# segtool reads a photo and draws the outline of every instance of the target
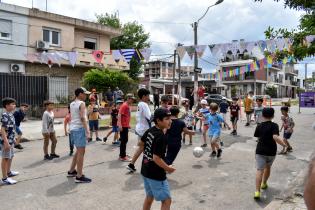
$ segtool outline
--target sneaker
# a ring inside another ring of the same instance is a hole
[[[254,195],[254,199],[258,200],[259,198],[260,200],[260,195],[261,195],[259,191],[256,191]]]
[[[17,182],[17,181],[10,178],[5,178],[7,179],[2,179],[2,182],[5,184],[10,185],[18,183]]]
[[[125,162],[130,162],[131,161],[126,155],[124,158],[120,157],[119,160]]]
[[[292,147],[288,147],[287,150],[287,152],[292,152],[293,150],[293,148]]]
[[[190,147],[192,144],[192,142],[189,142]]]
[[[185,144],[185,139],[182,140],[183,144]]]
[[[104,137],[103,140],[103,142],[106,142],[107,141],[107,137]]]
[[[247,123],[246,122],[245,126],[249,126],[251,124]]]
[[[224,146],[224,142],[222,141],[220,141],[220,146],[223,147]]]
[[[213,151],[210,155],[210,157],[215,157],[217,155],[216,151]]]
[[[92,142],[92,138],[88,138],[88,142]]]
[[[60,156],[56,154],[50,154],[50,157],[53,158],[59,158]]]
[[[11,171],[7,174],[9,178],[10,177],[13,177],[19,175],[19,172],[15,171]]]
[[[13,147],[17,149],[22,150],[23,148],[21,144],[17,144]]]
[[[261,189],[263,189],[264,190],[268,188],[268,187],[267,183],[262,183],[261,185]]]
[[[127,165],[129,166],[125,167],[131,172],[135,172],[136,170],[135,166],[133,166],[135,165],[131,163]]]
[[[237,135],[237,131],[235,131],[233,135]]]
[[[54,158],[52,157],[47,154],[47,155],[44,156],[44,160],[52,160]]]
[[[218,149],[217,158],[220,158],[222,154],[222,149]]]
[[[201,147],[207,147],[207,144],[202,144]]]
[[[287,154],[287,150],[285,149],[282,150],[282,151],[277,154],[282,155],[286,155]]]
[[[69,156],[72,156],[73,155],[73,151],[70,151]]]
[[[97,136],[96,141],[103,141],[98,137]]]
[[[91,179],[86,177],[83,175],[79,178],[77,176],[75,179],[76,184],[77,183],[90,183],[92,180]]]
[[[67,177],[75,177],[77,175],[77,171],[75,170],[72,172],[68,171],[68,173]]]

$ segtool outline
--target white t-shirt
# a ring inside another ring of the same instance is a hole
[[[151,112],[149,107],[147,103],[141,101],[141,102],[138,103],[138,106],[136,116],[136,120],[137,122],[135,130],[136,131],[138,135],[143,136],[146,130],[150,128],[150,126]]]

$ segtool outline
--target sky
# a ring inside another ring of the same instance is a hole
[[[118,13],[122,22],[136,21],[143,25],[146,31],[150,33],[151,48],[153,51],[152,55],[172,54],[177,43],[181,43],[185,45],[192,45],[193,41],[193,30],[191,23],[199,19],[210,5],[214,4],[217,0],[115,0],[88,0],[47,0],[47,4],[48,12],[94,21],[95,21],[95,14],[108,13]],[[261,3],[250,0],[224,0],[224,2],[211,8],[207,14],[200,22],[198,29],[198,44],[203,44],[207,45],[211,44],[231,42],[233,40],[245,39],[245,41],[254,41],[264,39],[264,31],[270,26],[277,28],[285,28],[292,29],[298,26],[300,17],[303,13],[299,11],[292,10],[284,7],[283,0],[276,2],[272,0],[265,0]],[[203,58],[199,61],[199,65],[203,68],[203,72],[213,72],[216,66],[209,63],[217,64],[219,62],[212,57],[209,49],[207,49]],[[2,0],[2,2],[28,7],[32,7],[32,0]],[[45,10],[46,4],[44,0],[33,0],[33,7]],[[315,59],[310,59],[309,70],[309,74],[315,70]],[[193,65],[193,61],[187,56],[183,60],[183,65]],[[301,70],[301,76],[304,76],[304,64],[296,67]],[[163,55],[162,58],[168,57]]]

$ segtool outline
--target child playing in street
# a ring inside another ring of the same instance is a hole
[[[165,160],[166,164],[171,165],[172,165],[177,156],[177,155],[181,148],[182,136],[183,131],[185,134],[190,135],[190,136],[195,134],[195,132],[187,129],[185,122],[180,119],[178,119],[178,116],[180,111],[178,107],[174,106],[170,108],[171,115],[171,119],[172,121],[170,129],[168,129],[166,133],[167,137],[167,146],[168,144],[167,152]]]
[[[15,171],[11,171],[12,159],[13,161],[14,153],[14,148],[13,150],[15,139],[15,135],[14,131],[15,127],[15,122],[13,113],[15,109],[16,105],[16,101],[14,99],[10,98],[3,98],[2,103],[4,110],[2,114],[1,121],[0,145],[2,157],[1,167],[3,176],[2,181],[4,184],[8,184],[8,185],[17,183],[17,181],[12,179],[11,177],[13,177],[19,174],[19,173]]]
[[[263,98],[257,98],[256,101],[257,106],[254,109],[254,115],[256,123],[256,124],[260,124],[261,123],[263,119],[262,118],[262,111],[264,107],[262,106],[263,102]]]
[[[195,118],[193,112],[192,114],[192,110],[189,110],[189,102],[187,102],[184,104],[185,110],[184,121],[188,130],[191,131],[193,131],[194,124],[195,122]],[[192,135],[189,135],[189,145],[192,145]],[[185,132],[183,135],[183,144],[185,144],[185,140],[186,134]]]
[[[207,122],[209,126],[209,135],[211,146],[212,151],[211,156],[213,157],[217,156],[217,158],[220,158],[222,153],[222,149],[220,147],[220,143],[219,145],[220,140],[221,130],[221,125],[223,122],[225,126],[230,130],[230,126],[226,123],[221,115],[217,113],[218,109],[218,105],[215,103],[211,103],[210,106],[210,113],[206,116],[207,118]]]
[[[150,210],[154,199],[157,201],[161,201],[161,209],[165,210],[169,210],[171,205],[171,198],[169,186],[166,176],[166,172],[171,173],[175,172],[175,168],[170,165],[167,165],[164,160],[167,147],[167,140],[166,136],[163,131],[165,129],[169,129],[171,125],[171,113],[167,109],[163,108],[157,108],[154,113],[153,119],[155,126],[148,129],[142,137],[141,140],[144,144],[144,151],[141,172],[143,178],[146,195],[143,206],[143,210]]]
[[[207,106],[208,104],[207,100],[203,99],[202,101],[201,99],[201,107],[198,112],[197,115],[199,118],[203,123],[203,128],[202,132],[203,140],[203,145],[202,143],[201,147],[207,147],[207,141],[206,137],[209,126],[206,117],[210,112],[209,111],[209,107]]]
[[[118,120],[118,116],[120,105],[124,102],[121,100],[117,100],[115,104],[112,105],[111,116],[111,120],[110,125],[112,126],[112,130],[111,130],[107,133],[106,137],[103,138],[103,141],[106,142],[109,136],[113,133],[114,133],[114,138],[112,142],[113,145],[118,145],[121,143],[118,141],[119,137],[119,129],[117,124]]]
[[[226,116],[229,106],[229,104],[227,102],[225,96],[224,98],[223,96],[222,101],[219,105],[220,111],[220,113],[223,117],[224,121],[226,121]]]
[[[15,124],[16,125],[15,130],[17,135],[16,142],[14,148],[21,150],[23,149],[22,145],[20,143],[22,135],[22,130],[21,132],[20,125],[21,123],[24,119],[29,106],[28,105],[28,104],[23,103],[20,105],[20,109],[14,112]]]
[[[262,189],[264,190],[268,188],[267,182],[270,175],[272,165],[275,159],[277,151],[277,143],[281,145],[286,149],[286,145],[283,141],[279,136],[279,127],[276,123],[272,122],[274,115],[274,108],[263,108],[262,115],[264,119],[262,123],[257,126],[255,131],[254,136],[258,138],[258,143],[256,149],[256,165],[257,169],[256,176],[256,190],[254,195],[254,199],[260,199],[261,194],[260,191]]]
[[[44,104],[44,106],[46,110],[43,114],[42,119],[42,134],[44,138],[44,146],[43,144],[44,158],[46,160],[51,160],[54,158],[59,158],[60,156],[56,154],[55,153],[55,152],[57,141],[55,134],[54,123],[54,114],[53,110],[54,106],[53,107],[54,103],[50,101],[45,101]],[[51,153],[49,156],[48,152],[49,140],[53,141],[52,142],[51,147]]]
[[[240,108],[237,102],[238,102],[238,98],[235,97],[231,100],[233,100],[232,103],[230,107],[230,111],[232,126],[233,130],[231,134],[233,135],[237,135],[237,123],[239,118]]]
[[[290,139],[293,132],[293,127],[294,129],[295,124],[292,117],[288,115],[289,109],[287,106],[283,106],[285,107],[281,107],[281,111],[282,115],[281,119],[282,121],[282,125],[280,129],[280,131],[281,133],[282,129],[284,130],[283,135],[283,139],[285,144],[287,148],[287,151],[285,147],[283,149],[280,153],[281,154],[285,154],[288,152],[292,152],[292,147],[289,142],[289,138]]]
[[[247,95],[244,101],[244,107],[246,115],[246,121],[247,121],[245,126],[250,126],[252,115],[254,110],[253,109],[253,100],[252,98],[254,93],[252,92],[254,91],[250,91]]]
[[[72,156],[73,154],[74,146],[72,140],[71,142],[71,137],[70,133],[68,129],[68,124],[70,128],[71,117],[70,108],[70,104],[68,107],[68,113],[65,118],[64,121],[64,128],[65,136],[69,136],[69,143],[70,151],[69,156]]]
[[[90,101],[91,104],[88,107],[88,116],[90,132],[90,139],[89,137],[88,142],[92,142],[93,132],[94,130],[96,137],[96,141],[101,141],[98,134],[99,126],[99,107],[96,103],[96,100],[93,98],[91,98]]]

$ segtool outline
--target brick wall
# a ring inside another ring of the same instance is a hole
[[[74,95],[74,91],[76,88],[81,86],[82,79],[84,72],[88,71],[91,68],[82,67],[78,67],[66,66],[62,66],[60,67],[56,65],[53,65],[50,69],[47,64],[42,64],[26,63],[25,70],[28,75],[42,76],[46,75],[47,76],[64,76],[68,77],[68,91],[69,95]]]

